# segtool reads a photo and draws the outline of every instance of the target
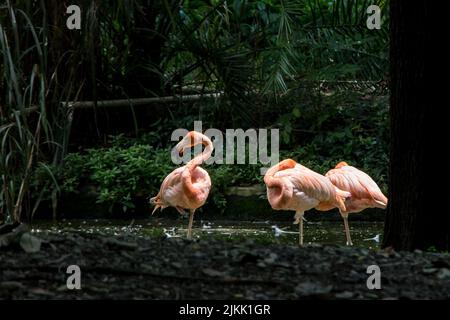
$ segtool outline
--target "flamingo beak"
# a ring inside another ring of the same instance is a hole
[[[177,147],[175,147],[178,152],[178,153],[180,157],[183,156],[184,152],[185,145],[185,141],[184,141],[186,139],[181,140],[176,146]]]

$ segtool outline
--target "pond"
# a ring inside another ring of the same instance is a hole
[[[89,220],[63,220],[54,222],[42,221],[34,221],[32,225],[32,233],[62,233],[70,231],[109,235],[130,235],[146,237],[185,237],[188,221],[184,218],[174,220],[170,219],[154,218],[150,219],[128,220],[117,220],[95,219]],[[219,220],[209,221],[199,220],[194,222],[193,238],[235,240],[250,238],[259,243],[294,245],[298,244],[298,226],[290,223],[277,221],[223,221]],[[317,243],[324,244],[345,245],[345,235],[342,221],[326,221],[316,222],[306,221],[304,225],[304,240],[305,244]],[[380,243],[373,240],[376,235],[380,235],[380,241],[383,233],[383,222],[349,221],[354,246],[370,249],[378,249]]]

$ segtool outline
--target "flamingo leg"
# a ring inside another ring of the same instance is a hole
[[[303,246],[303,212],[297,212],[296,217],[300,218],[299,219],[299,245],[302,246]]]
[[[188,214],[186,212],[183,208],[177,206],[175,207],[178,212],[180,213],[183,218],[186,218]]]
[[[191,209],[189,215],[189,223],[187,233],[187,239],[192,239],[192,229],[194,214],[195,210],[193,209]]]
[[[348,222],[348,218],[346,215],[344,218],[343,216],[345,230],[346,236],[346,245],[348,245],[352,246],[353,244],[351,239],[349,227]]]

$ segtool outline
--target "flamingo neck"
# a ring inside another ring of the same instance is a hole
[[[192,170],[196,168],[196,167],[200,165],[208,159],[210,158],[214,149],[213,145],[210,139],[205,136],[202,139],[201,143],[205,146],[205,149],[201,153],[196,156],[190,161],[187,163],[187,167],[191,169]]]
[[[203,151],[186,164],[187,170],[184,171],[182,176],[183,184],[183,189],[188,198],[195,199],[197,195],[199,190],[195,187],[194,187],[192,179],[192,175],[197,166],[201,165],[205,161],[210,158],[214,149],[212,142],[208,137],[202,135],[202,139],[197,142],[190,147],[193,147],[201,142],[205,147]]]
[[[286,186],[283,182],[283,178],[275,177],[275,175],[277,172],[295,167],[296,163],[295,161],[290,159],[286,159],[269,169],[264,177],[264,181],[268,189],[268,194],[269,200],[273,206],[278,207],[282,206],[286,202],[288,197],[286,197],[288,190],[286,190]]]

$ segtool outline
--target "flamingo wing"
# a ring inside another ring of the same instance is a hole
[[[156,205],[155,210],[160,207],[163,209],[169,206],[175,207],[178,211],[182,212],[182,208],[195,209],[203,205],[207,199],[211,186],[211,180],[207,171],[197,166],[192,172],[185,166],[173,170],[163,181],[159,192],[157,196],[151,199],[151,202]]]
[[[344,166],[338,169],[333,169],[327,172],[325,176],[335,185],[340,189],[348,191],[352,194],[352,198],[361,199],[370,199],[379,206],[384,207],[387,205],[387,199],[381,191],[377,184],[376,184],[371,177],[364,172],[352,166]]]
[[[194,202],[198,202],[198,204],[192,204],[200,206],[203,205],[207,198],[209,194],[211,187],[211,180],[209,175],[207,171],[200,167],[196,167],[194,171],[193,171],[191,175],[192,189],[195,190],[194,193],[195,195]]]
[[[275,174],[275,177],[283,177],[287,178],[294,188],[295,191],[304,193],[306,196],[316,200],[320,202],[329,200],[332,197],[334,197],[334,186],[323,176],[301,165],[297,164],[294,168],[280,171]]]
[[[173,170],[169,175],[168,174],[165,178],[162,183],[159,191],[157,195],[151,199],[151,202],[155,204],[155,208],[153,212],[157,210],[160,206],[163,209],[169,206],[178,206],[182,201],[182,185],[181,176],[185,168],[185,166]]]

